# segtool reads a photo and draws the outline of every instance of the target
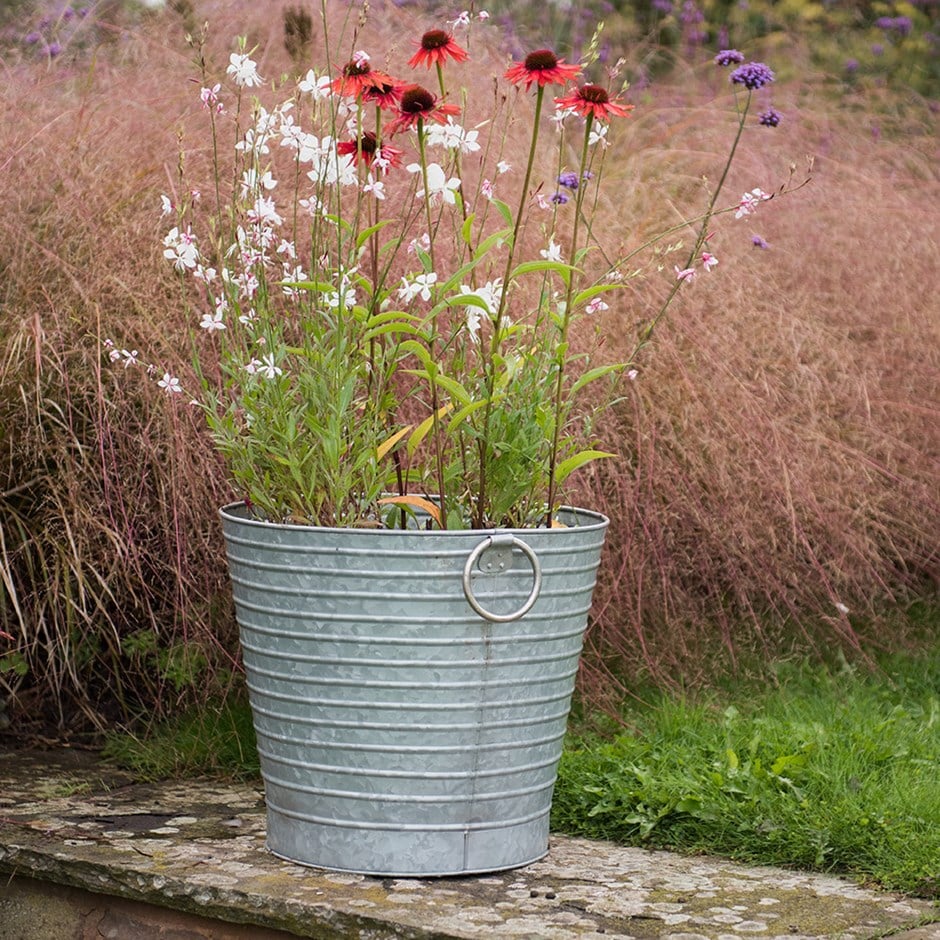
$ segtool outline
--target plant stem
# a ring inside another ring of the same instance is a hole
[[[558,346],[558,360],[553,405],[553,421],[552,436],[548,467],[548,489],[546,513],[546,526],[551,527],[556,488],[555,477],[561,426],[563,422],[563,396],[568,335],[572,314],[572,304],[576,279],[575,270],[570,270]],[[587,161],[590,134],[593,121],[593,114],[587,114],[584,135],[579,166],[579,179],[573,223],[570,251],[572,266],[576,263],[577,247],[582,205],[585,191],[583,176]]]
[[[440,424],[440,399],[436,377],[435,347],[437,342],[436,314],[431,318],[428,348],[433,368],[428,370],[432,413],[432,434],[436,465],[438,494],[441,517],[441,529],[447,529],[444,459],[441,437],[442,431]],[[420,163],[424,190],[424,201],[429,239],[429,253],[432,271],[436,271],[433,230],[430,201],[431,197],[428,178],[423,118],[418,117],[417,124]]]
[[[691,267],[707,237],[708,226],[715,212],[715,207],[733,162],[737,147],[743,135],[746,118],[751,102],[752,93],[749,89],[744,106],[740,112],[738,128],[727,159],[718,183],[704,213],[701,217],[701,224],[695,242],[684,267]],[[677,278],[660,308],[642,333],[627,362],[632,362],[638,354],[650,341],[655,328],[666,313],[683,282]]]
[[[509,281],[516,249],[518,237],[527,200],[539,132],[540,118],[544,96],[544,86],[538,85],[537,89],[533,127],[525,175],[504,271],[498,307],[493,325],[489,357],[483,364],[486,371],[486,403],[484,409],[482,436],[479,441],[479,481],[478,500],[475,510],[474,526],[481,529],[484,525],[486,497],[489,427],[492,411],[492,402],[495,385],[495,360],[499,349],[501,324],[510,286]]]

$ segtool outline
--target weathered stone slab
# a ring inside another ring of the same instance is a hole
[[[547,858],[526,868],[486,877],[422,880],[369,878],[310,869],[276,859],[265,850],[263,794],[257,785],[203,780],[140,785],[95,760],[56,752],[49,754],[0,754],[0,871],[235,924],[248,924],[312,938],[535,938],[547,940],[592,937],[728,940],[732,938],[872,938],[916,930],[916,940],[940,940],[940,910],[931,903],[869,890],[837,878],[776,869],[754,869],[715,858],[691,857],[555,836]],[[0,885],[0,938],[3,933],[3,889]]]

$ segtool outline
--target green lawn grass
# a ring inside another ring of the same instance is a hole
[[[844,666],[834,673],[818,666],[778,664],[765,684],[739,683],[689,699],[654,691],[643,705],[632,703],[623,716],[631,731],[613,736],[570,734],[556,789],[552,821],[554,830],[627,843],[717,854],[755,863],[844,873],[892,889],[940,899],[940,651],[931,656],[897,656],[882,662],[880,672]],[[246,777],[259,774],[248,703],[233,696],[223,705],[161,725],[145,737],[112,734],[105,753],[149,780],[207,773]]]
[[[571,736],[563,759],[553,809],[555,830],[630,843],[723,855],[750,862],[846,873],[891,889],[940,898],[940,654],[929,658],[895,657],[883,663],[881,672],[860,671],[847,666],[835,673],[816,667],[779,666],[775,683],[701,695],[692,700],[655,692],[645,705],[632,705],[623,717],[633,730],[610,739]]]

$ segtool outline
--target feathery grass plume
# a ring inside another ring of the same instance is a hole
[[[733,278],[699,274],[687,304],[680,297],[669,329],[656,333],[656,348],[614,401],[597,386],[593,422],[624,457],[586,469],[571,500],[608,506],[613,520],[581,682],[596,699],[619,697],[638,673],[701,683],[743,653],[908,642],[900,627],[881,628],[880,609],[932,589],[940,578],[936,392],[940,357],[933,285],[940,238],[939,190],[929,115],[910,100],[893,113],[882,89],[866,92],[872,113],[840,109],[814,81],[810,51],[795,49],[801,83],[774,95],[787,118],[785,139],[756,125],[726,186],[737,197],[811,152],[820,170],[798,204],[783,201],[761,219],[743,219],[707,244]],[[210,181],[211,147],[203,136],[207,115],[192,94],[190,55],[177,17],[150,16],[144,34],[128,28],[120,45],[104,38],[94,64],[11,55],[0,99],[0,191],[4,206],[0,334],[0,695],[13,698],[14,728],[36,720],[86,728],[168,711],[232,681],[235,639],[214,509],[231,496],[200,427],[181,418],[155,383],[118,381],[98,342],[111,335],[119,349],[168,362],[188,340],[187,312],[158,240],[160,193],[184,202],[167,139],[180,126],[188,176]],[[590,225],[615,233],[627,253],[665,223],[679,226],[649,266],[634,264],[618,301],[584,319],[578,336],[615,361],[628,352],[691,244],[674,205],[701,191],[726,139],[727,124],[710,105],[731,90],[708,68],[677,62],[675,76],[646,88],[626,130],[609,132],[607,184],[591,210]],[[530,131],[514,98],[494,96],[492,78],[506,68],[497,38],[478,28],[473,46],[475,94],[500,101],[503,141],[487,160],[517,165]],[[263,76],[291,72],[278,17],[259,5],[240,2],[224,6],[251,38]],[[390,9],[362,27],[362,45],[383,49],[404,33],[408,15]],[[210,91],[229,63],[230,44],[214,31],[203,48]],[[329,31],[353,51],[345,9],[330,8]],[[542,215],[519,234],[529,248],[545,247]],[[539,179],[554,180],[565,168],[549,160],[535,166]],[[466,188],[503,187],[506,175],[480,175]],[[315,36],[310,63],[325,62],[321,36]],[[235,144],[234,127],[222,125],[220,147]],[[754,250],[755,226],[772,251]],[[204,13],[217,22],[223,7],[209,2]],[[861,60],[857,88],[867,88],[867,64]],[[209,184],[202,186],[204,205],[216,200]]]

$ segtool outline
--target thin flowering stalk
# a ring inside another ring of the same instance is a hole
[[[544,84],[538,83],[536,91],[535,116],[526,169],[520,195],[520,200],[514,222],[512,237],[509,244],[502,282],[504,286],[501,293],[490,342],[490,354],[484,365],[486,371],[486,403],[484,408],[483,429],[478,446],[480,451],[479,488],[479,497],[476,508],[475,527],[482,527],[486,508],[487,466],[489,431],[492,412],[492,402],[495,389],[495,364],[500,342],[500,327],[509,292],[510,278],[522,219],[527,201],[527,196],[533,168],[544,96]]]
[[[446,101],[446,89],[442,64],[439,58],[436,62],[436,68],[441,96],[442,101]],[[459,145],[455,150],[453,158],[454,162],[454,169],[456,176],[462,180],[463,176],[461,168],[460,151]],[[464,222],[466,222],[467,216],[467,208],[466,201],[461,197],[460,204],[462,217]],[[462,58],[455,59],[457,61],[463,61],[468,57],[465,52]]]
[[[683,283],[689,278],[681,276],[682,272],[692,269],[695,261],[698,257],[707,237],[709,224],[715,213],[716,204],[733,162],[737,147],[742,138],[746,120],[752,97],[752,90],[749,87],[742,111],[739,107],[739,121],[735,137],[717,185],[701,218],[701,224],[691,251],[684,266],[680,271],[662,305],[643,331],[628,360],[632,362],[644,347],[649,343],[658,324],[664,316]]]
[[[432,420],[432,437],[435,454],[441,527],[447,529],[447,517],[443,450],[439,392],[436,377],[432,369],[427,371],[431,396]],[[417,120],[417,131],[420,164],[424,190],[423,202],[425,206],[426,220],[430,236],[429,253],[432,271],[436,273],[434,246],[435,242],[431,211],[431,191],[428,177],[423,117],[419,116]],[[431,330],[427,344],[432,363],[436,368],[435,349],[437,342],[437,317],[435,313],[431,318],[430,326]]]
[[[209,86],[209,80],[204,50],[207,38],[205,26],[198,40],[191,40],[196,47],[197,51],[202,83],[204,87]],[[218,136],[216,119],[217,109],[211,105],[206,108],[209,112],[211,137],[213,157],[213,166],[219,166]],[[219,231],[222,231],[222,204],[220,187],[219,174],[214,172],[214,184]]]
[[[551,527],[556,488],[555,472],[558,458],[558,451],[563,414],[565,367],[567,359],[566,353],[561,353],[555,366],[557,370],[552,408],[553,424],[548,467],[548,484],[546,526]],[[565,301],[565,307],[559,332],[559,340],[556,348],[563,350],[567,347],[568,336],[572,315],[572,305],[576,283],[575,271],[571,271],[568,280]],[[572,265],[577,263],[577,248],[582,206],[587,186],[581,184],[576,191],[576,203],[573,221],[570,252]],[[587,111],[585,121],[585,127],[579,166],[579,179],[582,177],[588,161],[589,141],[594,118],[593,112]]]

